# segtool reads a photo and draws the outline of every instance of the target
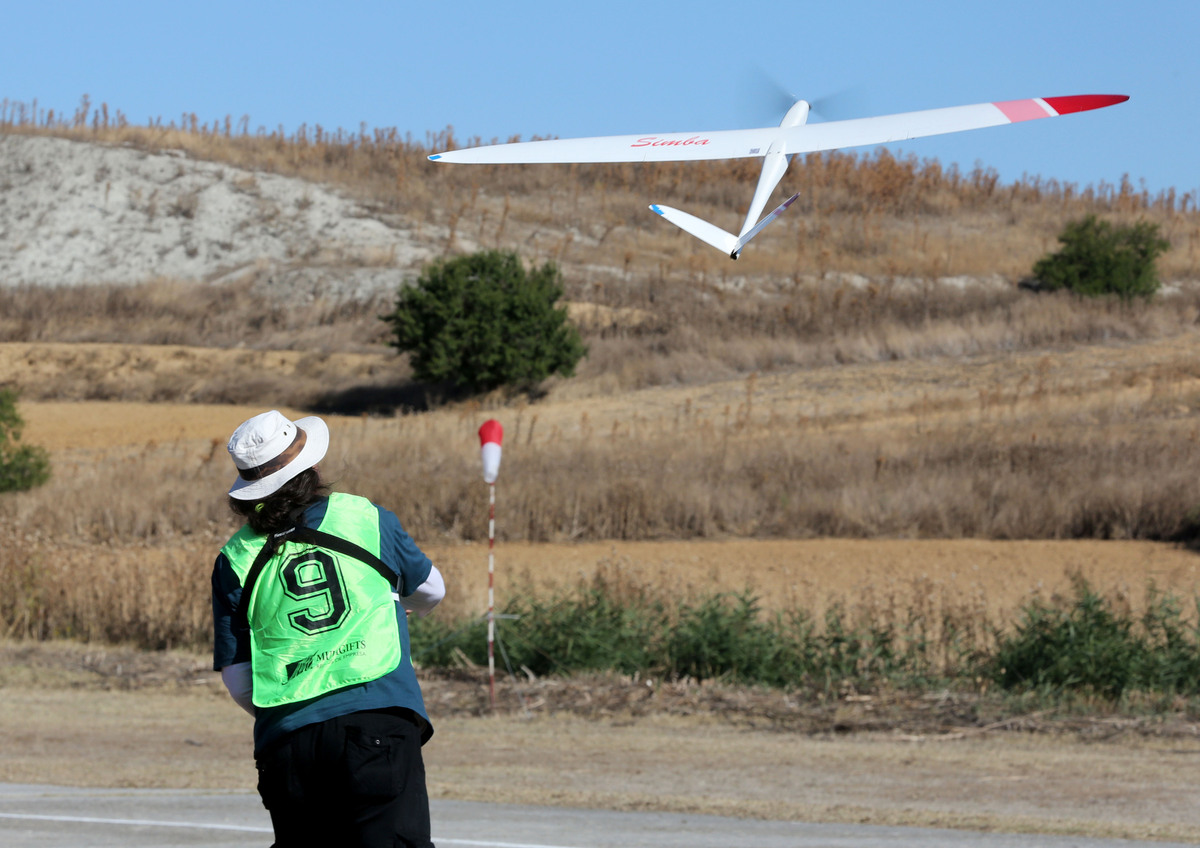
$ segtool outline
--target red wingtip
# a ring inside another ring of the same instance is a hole
[[[1060,115],[1097,109],[1113,105],[1127,101],[1130,97],[1126,95],[1075,95],[1071,96],[1049,97],[1042,99]]]

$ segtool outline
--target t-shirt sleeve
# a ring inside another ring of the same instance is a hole
[[[212,576],[212,598],[214,629],[213,669],[218,671],[233,664],[250,661],[251,655],[248,629],[236,626],[234,613],[240,600],[242,592],[240,582],[225,556],[219,553],[214,566]]]
[[[377,507],[380,513],[381,559],[399,575],[398,592],[401,596],[411,595],[429,576],[433,563],[420,549],[415,542],[403,528],[397,516],[383,507]]]

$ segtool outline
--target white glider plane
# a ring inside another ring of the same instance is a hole
[[[797,200],[798,192],[759,221],[759,217],[774,189],[781,180],[793,156],[806,153],[881,144],[1014,123],[1103,108],[1129,100],[1126,95],[1076,95],[984,103],[863,118],[807,124],[811,104],[800,99],[788,111],[778,127],[707,132],[555,139],[482,146],[429,155],[434,162],[486,164],[595,163],[689,161],[760,157],[765,162],[741,232],[736,235],[688,213],[667,206],[651,205],[650,209],[692,235],[737,259],[746,244]]]

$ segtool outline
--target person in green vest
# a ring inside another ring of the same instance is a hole
[[[394,513],[358,496],[331,492],[317,469],[329,446],[329,429],[318,416],[292,421],[274,409],[247,420],[235,430],[227,446],[239,475],[228,493],[230,506],[246,523],[220,550],[213,569],[214,665],[234,700],[254,716],[254,748],[260,795],[271,816],[277,848],[348,846],[398,846],[431,848],[429,807],[421,747],[433,733],[411,660],[407,615],[425,616],[445,595],[440,572],[409,536]]]

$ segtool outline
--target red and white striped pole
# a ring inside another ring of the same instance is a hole
[[[494,711],[495,703],[495,689],[494,684],[495,674],[494,651],[495,629],[494,596],[494,538],[495,516],[495,482],[497,478],[501,457],[501,446],[503,429],[499,422],[490,418],[479,429],[484,479],[489,487],[488,541],[488,616],[487,639],[490,708]]]

